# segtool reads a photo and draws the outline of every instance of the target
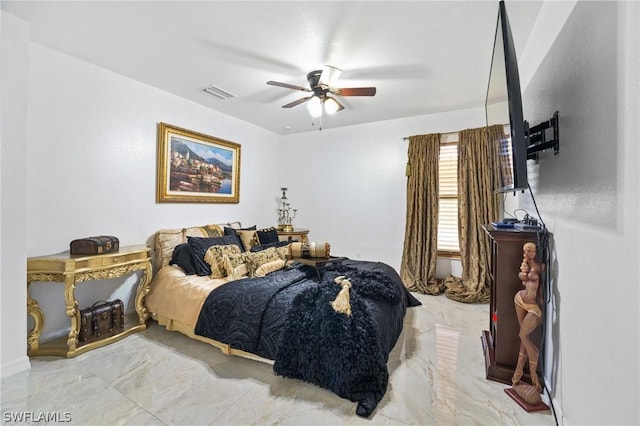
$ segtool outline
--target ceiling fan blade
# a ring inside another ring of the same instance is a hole
[[[319,85],[329,87],[333,87],[337,81],[342,71],[341,69],[326,64],[323,68],[320,78],[318,82]]]
[[[345,108],[335,97],[331,96],[327,96],[324,101],[325,109],[330,115],[345,109]],[[335,103],[335,106],[331,105],[331,103]]]
[[[265,84],[296,90],[307,92],[311,91],[310,90],[306,88],[300,87],[302,86],[293,85],[285,83],[274,81],[267,81],[267,83]]]
[[[307,101],[313,97],[314,96],[309,96],[307,97],[301,98],[297,100],[282,106],[282,108],[291,108]]]
[[[340,88],[333,90],[333,94],[334,93],[341,96],[374,96],[376,93],[376,87],[363,87],[359,88]]]

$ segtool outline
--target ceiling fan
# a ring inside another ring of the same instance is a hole
[[[309,84],[309,88],[305,88],[300,86],[274,81],[268,81],[267,84],[310,93],[312,94],[289,103],[282,106],[282,108],[291,108],[308,101],[309,111],[313,117],[318,117],[322,115],[323,108],[329,115],[344,109],[344,106],[337,100],[335,96],[374,96],[376,93],[376,87],[344,88],[338,88],[334,87],[335,83],[342,71],[336,67],[325,65],[323,69],[312,71],[307,74],[307,79]]]

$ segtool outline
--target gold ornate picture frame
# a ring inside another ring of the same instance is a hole
[[[203,203],[239,203],[240,159],[240,144],[199,133],[164,123],[159,123],[158,127],[157,188],[156,194],[158,202],[186,203],[190,202]]]

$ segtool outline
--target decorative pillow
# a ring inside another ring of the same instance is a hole
[[[291,243],[288,241],[279,241],[277,242],[264,244],[260,244],[252,247],[250,251],[253,252],[261,251],[275,246],[275,248],[287,246]]]
[[[226,276],[233,280],[242,278],[248,276],[248,272],[246,260],[247,253],[238,253],[240,254],[223,255],[223,265],[225,272]]]
[[[168,265],[172,257],[174,249],[177,245],[187,242],[187,236],[205,237],[209,234],[201,227],[189,227],[191,228],[169,229],[163,229],[156,232],[154,244],[154,266],[158,269],[167,265]]]
[[[183,243],[176,246],[173,252],[171,259],[168,264],[171,265],[176,265],[183,269],[186,275],[192,275],[196,274],[196,265],[193,258],[193,253],[189,244],[187,243]]]
[[[240,254],[241,252],[240,248],[234,244],[229,245],[216,245],[209,247],[205,254],[204,259],[209,265],[211,270],[210,278],[222,278],[227,275],[224,266],[224,255]]]
[[[250,251],[252,247],[253,247],[259,244],[257,236],[257,230],[237,230],[237,235],[241,240],[244,251]]]
[[[223,231],[224,235],[236,235],[237,231],[250,230],[256,230],[258,226],[254,225],[253,226],[244,228],[237,227],[224,227]],[[233,224],[229,224],[231,225],[233,226]]]
[[[188,237],[187,241],[191,248],[193,253],[194,261],[196,265],[196,271],[197,275],[206,276],[212,273],[210,266],[204,259],[204,257],[209,247],[216,245],[229,245],[233,244],[238,246],[242,251],[242,243],[238,240],[237,236],[231,235],[217,238],[208,238]]]
[[[280,242],[277,231],[275,227],[267,228],[257,230],[257,234],[258,240],[261,245]]]
[[[203,227],[206,232],[208,237],[213,238],[220,237],[224,236],[224,232],[222,227],[220,225],[210,224]]]
[[[246,253],[247,259],[248,273],[250,277],[253,277],[257,269],[261,266],[269,262],[276,260],[282,260],[277,252],[276,248],[271,248],[258,252],[254,252]]]
[[[281,259],[278,259],[265,263],[259,266],[254,272],[253,277],[263,277],[269,273],[282,269],[285,265],[285,260]]]
[[[290,247],[291,253],[293,257],[310,258],[322,258],[326,259],[330,258],[330,244],[327,242],[313,242],[307,243],[295,242],[291,242]]]
[[[286,262],[287,261],[293,257],[291,252],[291,248],[289,244],[286,244],[288,245],[277,247],[276,246],[276,251],[279,257]]]

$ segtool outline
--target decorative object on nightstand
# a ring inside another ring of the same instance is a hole
[[[280,199],[280,207],[278,211],[278,230],[287,232],[291,232],[294,228],[292,223],[295,218],[297,214],[297,209],[293,209],[288,201],[286,194],[288,188],[282,187],[284,188],[280,188],[282,192],[282,195]]]

